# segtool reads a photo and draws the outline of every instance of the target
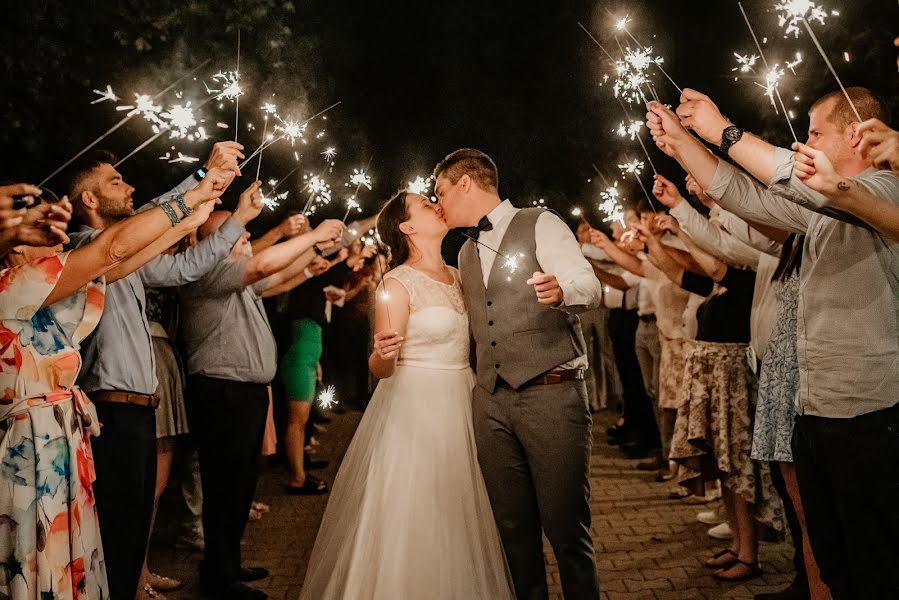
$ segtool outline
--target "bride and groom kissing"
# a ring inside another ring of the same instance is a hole
[[[374,349],[368,362],[371,371],[380,381],[343,460],[314,546],[301,595],[302,599],[547,599],[548,595],[542,537],[545,533],[556,555],[565,599],[599,599],[599,587],[590,529],[589,480],[592,423],[583,379],[587,360],[577,312],[599,305],[602,290],[570,229],[557,215],[541,208],[519,209],[499,198],[497,165],[484,152],[465,148],[451,153],[434,168],[436,202],[402,189],[383,206],[376,229],[390,249],[390,271],[383,277],[376,307]],[[451,227],[477,227],[459,253],[459,270],[446,266],[441,255],[441,241]],[[517,270],[503,269],[502,256],[518,256]],[[474,341],[474,372],[470,358]]]

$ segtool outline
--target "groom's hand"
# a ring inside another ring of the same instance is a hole
[[[558,306],[562,304],[564,300],[563,291],[554,275],[545,274],[541,272],[535,272],[531,278],[526,283],[533,286],[539,303],[551,306]]]

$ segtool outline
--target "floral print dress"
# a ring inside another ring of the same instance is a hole
[[[0,271],[0,598],[16,600],[99,600],[108,598],[104,559],[92,488],[95,477],[89,437],[100,433],[95,408],[74,384],[81,365],[79,343],[96,327],[103,309],[105,285],[102,281],[90,283],[78,293],[47,307],[40,307],[58,281],[68,256],[66,252]]]

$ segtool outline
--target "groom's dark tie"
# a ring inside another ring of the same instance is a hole
[[[490,231],[494,228],[487,216],[483,216],[480,220],[477,227],[477,231],[478,233],[486,231]]]

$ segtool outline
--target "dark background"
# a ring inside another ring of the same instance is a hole
[[[665,58],[665,68],[680,85],[707,91],[736,122],[785,146],[791,141],[783,115],[776,115],[755,81],[762,69],[735,82],[733,52],[752,53],[754,48],[734,0],[678,1],[649,0],[572,2],[292,2],[261,0],[232,3],[207,0],[90,2],[11,1],[0,33],[3,43],[2,143],[5,169],[0,179],[38,181],[123,116],[109,102],[92,105],[93,90],[109,83],[125,103],[135,91],[155,93],[207,58],[212,62],[179,88],[196,104],[207,97],[201,83],[219,69],[235,69],[238,27],[242,36],[241,68],[243,87],[240,139],[251,151],[261,140],[261,128],[246,132],[247,123],[261,124],[259,105],[273,95],[280,112],[303,118],[340,99],[342,105],[310,125],[309,144],[295,149],[302,153],[300,171],[280,189],[293,189],[283,211],[302,207],[300,173],[320,173],[326,163],[319,153],[331,144],[339,151],[329,180],[335,191],[335,205],[318,214],[343,216],[344,184],[352,170],[371,161],[375,189],[360,194],[366,214],[374,213],[383,200],[417,174],[428,175],[435,162],[457,147],[475,146],[491,154],[499,165],[501,194],[522,207],[541,197],[566,216],[574,205],[593,211],[600,187],[591,163],[610,178],[620,176],[615,165],[627,157],[642,158],[639,144],[616,137],[611,131],[624,116],[608,85],[599,86],[603,73],[613,74],[612,65],[576,24],[583,21],[610,52],[617,54],[612,14],[631,16],[630,32]],[[826,0],[826,7],[842,13],[814,29],[847,85],[865,85],[888,97],[895,107],[897,68],[893,37],[899,34],[899,10],[893,0]],[[800,50],[805,62],[780,87],[802,139],[809,103],[836,85],[806,33],[785,40],[769,1],[748,0],[744,3],[770,62],[790,60]],[[137,186],[137,204],[164,191],[191,171],[191,167],[157,160],[173,144],[162,138],[121,166],[126,180]],[[209,142],[174,142],[186,154],[205,158],[213,140],[233,138],[233,131],[216,128],[215,122],[234,123],[234,105],[210,103],[203,110]],[[123,155],[149,136],[148,124],[137,118],[105,140],[103,146]],[[282,142],[265,152],[261,179],[280,178],[296,165],[291,148]],[[677,105],[677,92],[660,73],[651,71],[661,100]],[[682,181],[676,166],[650,147],[658,170]],[[643,197],[633,178],[620,183],[629,201]],[[266,212],[262,226],[282,216]],[[248,181],[256,171],[254,162],[245,171]],[[648,166],[642,177],[648,186],[652,176]],[[176,102],[171,93],[162,102]]]

